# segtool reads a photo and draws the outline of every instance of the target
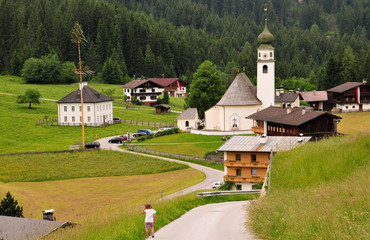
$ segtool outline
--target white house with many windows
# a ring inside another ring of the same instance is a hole
[[[83,89],[83,96],[84,118],[84,124],[87,126],[99,126],[105,124],[113,124],[113,100],[110,98],[84,84]],[[58,125],[71,126],[80,126],[82,122],[81,101],[81,96],[80,90],[76,90],[58,101],[57,100],[58,108]]]
[[[131,102],[133,98],[134,97],[139,100],[144,104],[148,106],[153,106],[156,104],[159,95],[162,95],[164,88],[163,86],[153,81],[149,80],[144,80],[138,79],[140,80],[134,80],[122,86],[124,95],[126,96],[126,101]]]

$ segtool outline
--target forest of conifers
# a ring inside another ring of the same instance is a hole
[[[275,49],[277,85],[305,81],[307,88],[327,89],[348,81],[356,81],[369,80],[370,66],[369,40],[370,34],[370,4],[368,0],[202,0],[0,0],[0,73],[19,75],[21,66],[29,58],[40,58],[51,53],[56,53],[60,61],[71,61],[77,63],[78,59],[77,45],[71,41],[71,31],[76,20],[80,23],[88,42],[81,50],[84,65],[97,73],[101,73],[105,62],[109,59],[118,63],[124,75],[140,77],[179,77],[190,82],[193,74],[202,62],[209,60],[216,64],[222,73],[223,84],[227,87],[239,69],[244,69],[253,82],[256,77],[256,54],[258,45],[257,38],[264,28],[264,19],[268,18],[268,28],[275,38],[273,45]],[[264,8],[268,9],[266,14]]]

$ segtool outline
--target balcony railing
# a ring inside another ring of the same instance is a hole
[[[255,127],[255,126],[251,128],[253,132],[257,133],[258,134],[264,134],[264,128],[259,127]]]
[[[231,160],[228,160],[224,161],[224,166],[229,167],[247,167],[262,168],[266,168],[268,167],[268,163],[250,162],[243,162]]]
[[[256,176],[241,176],[225,175],[224,178],[225,181],[236,182],[262,182],[264,181],[264,177]]]

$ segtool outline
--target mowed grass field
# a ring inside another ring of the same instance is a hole
[[[42,210],[53,208],[59,221],[80,221],[99,210],[112,205],[131,205],[139,201],[151,201],[160,198],[160,191],[167,195],[200,182],[205,178],[204,174],[185,165],[152,158],[125,153],[109,151],[94,151],[92,152],[25,155],[1,156],[0,161],[0,197],[5,196],[6,191],[10,191],[24,208],[24,217],[42,219]]]
[[[146,140],[145,142],[134,143],[135,146],[137,146],[163,152],[168,152],[202,157],[208,152],[214,151],[218,148],[224,143],[222,140],[222,136],[214,136],[196,135],[188,133],[179,133],[175,134],[163,136]]]
[[[51,101],[41,100],[41,105],[32,105],[31,109],[28,108],[28,104],[16,104],[17,96],[5,95],[0,94],[0,153],[60,150],[67,150],[71,144],[81,144],[82,138],[81,127],[52,126],[42,125],[36,125],[36,121],[44,119],[44,117],[57,117],[57,104]],[[21,78],[10,76],[0,76],[0,93],[23,94],[28,88],[39,90],[43,98],[54,99],[60,99],[78,88],[78,84],[68,85],[33,85],[25,84]],[[113,111],[114,116],[132,120],[143,121],[165,122],[176,124],[175,120],[178,115],[177,113],[161,114],[156,114],[155,111],[118,108],[114,108]],[[127,133],[128,131],[135,132],[143,126],[122,124],[116,124],[111,126],[101,127],[85,127],[85,136],[86,142],[93,141],[100,138]],[[98,90],[109,88],[120,88],[120,86],[99,84],[95,84],[90,86]]]

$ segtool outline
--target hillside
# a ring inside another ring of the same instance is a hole
[[[369,49],[369,2],[364,0],[346,1],[317,1],[273,0],[267,2],[250,0],[184,0],[165,1],[161,0],[150,1],[134,0],[125,1],[113,0],[63,0],[59,1],[41,0],[30,1],[26,0],[14,1],[0,0],[0,26],[12,26],[8,28],[0,28],[0,72],[20,75],[23,62],[32,57],[39,58],[50,53],[56,53],[61,61],[77,62],[77,46],[70,41],[70,33],[75,21],[79,21],[88,41],[87,45],[81,47],[84,64],[97,73],[101,72],[103,66],[107,59],[111,58],[119,64],[123,74],[128,76],[161,77],[163,73],[168,77],[180,77],[190,82],[194,72],[203,61],[210,60],[221,69],[224,83],[227,86],[239,69],[245,68],[252,81],[256,75],[256,59],[257,37],[263,30],[265,17],[269,18],[269,27],[276,40],[274,44],[277,62],[276,75],[278,79],[303,78],[319,88],[323,89],[337,85],[343,81],[359,81],[365,78],[369,79],[370,54]],[[266,15],[263,10],[266,6],[268,10]]]
[[[279,153],[274,157],[271,178],[271,186],[270,193],[260,200],[249,210],[251,222],[250,226],[264,239],[368,239],[370,235],[369,219],[370,201],[370,191],[369,187],[370,181],[368,174],[370,170],[370,134],[358,134],[324,140],[306,145],[288,152]]]

